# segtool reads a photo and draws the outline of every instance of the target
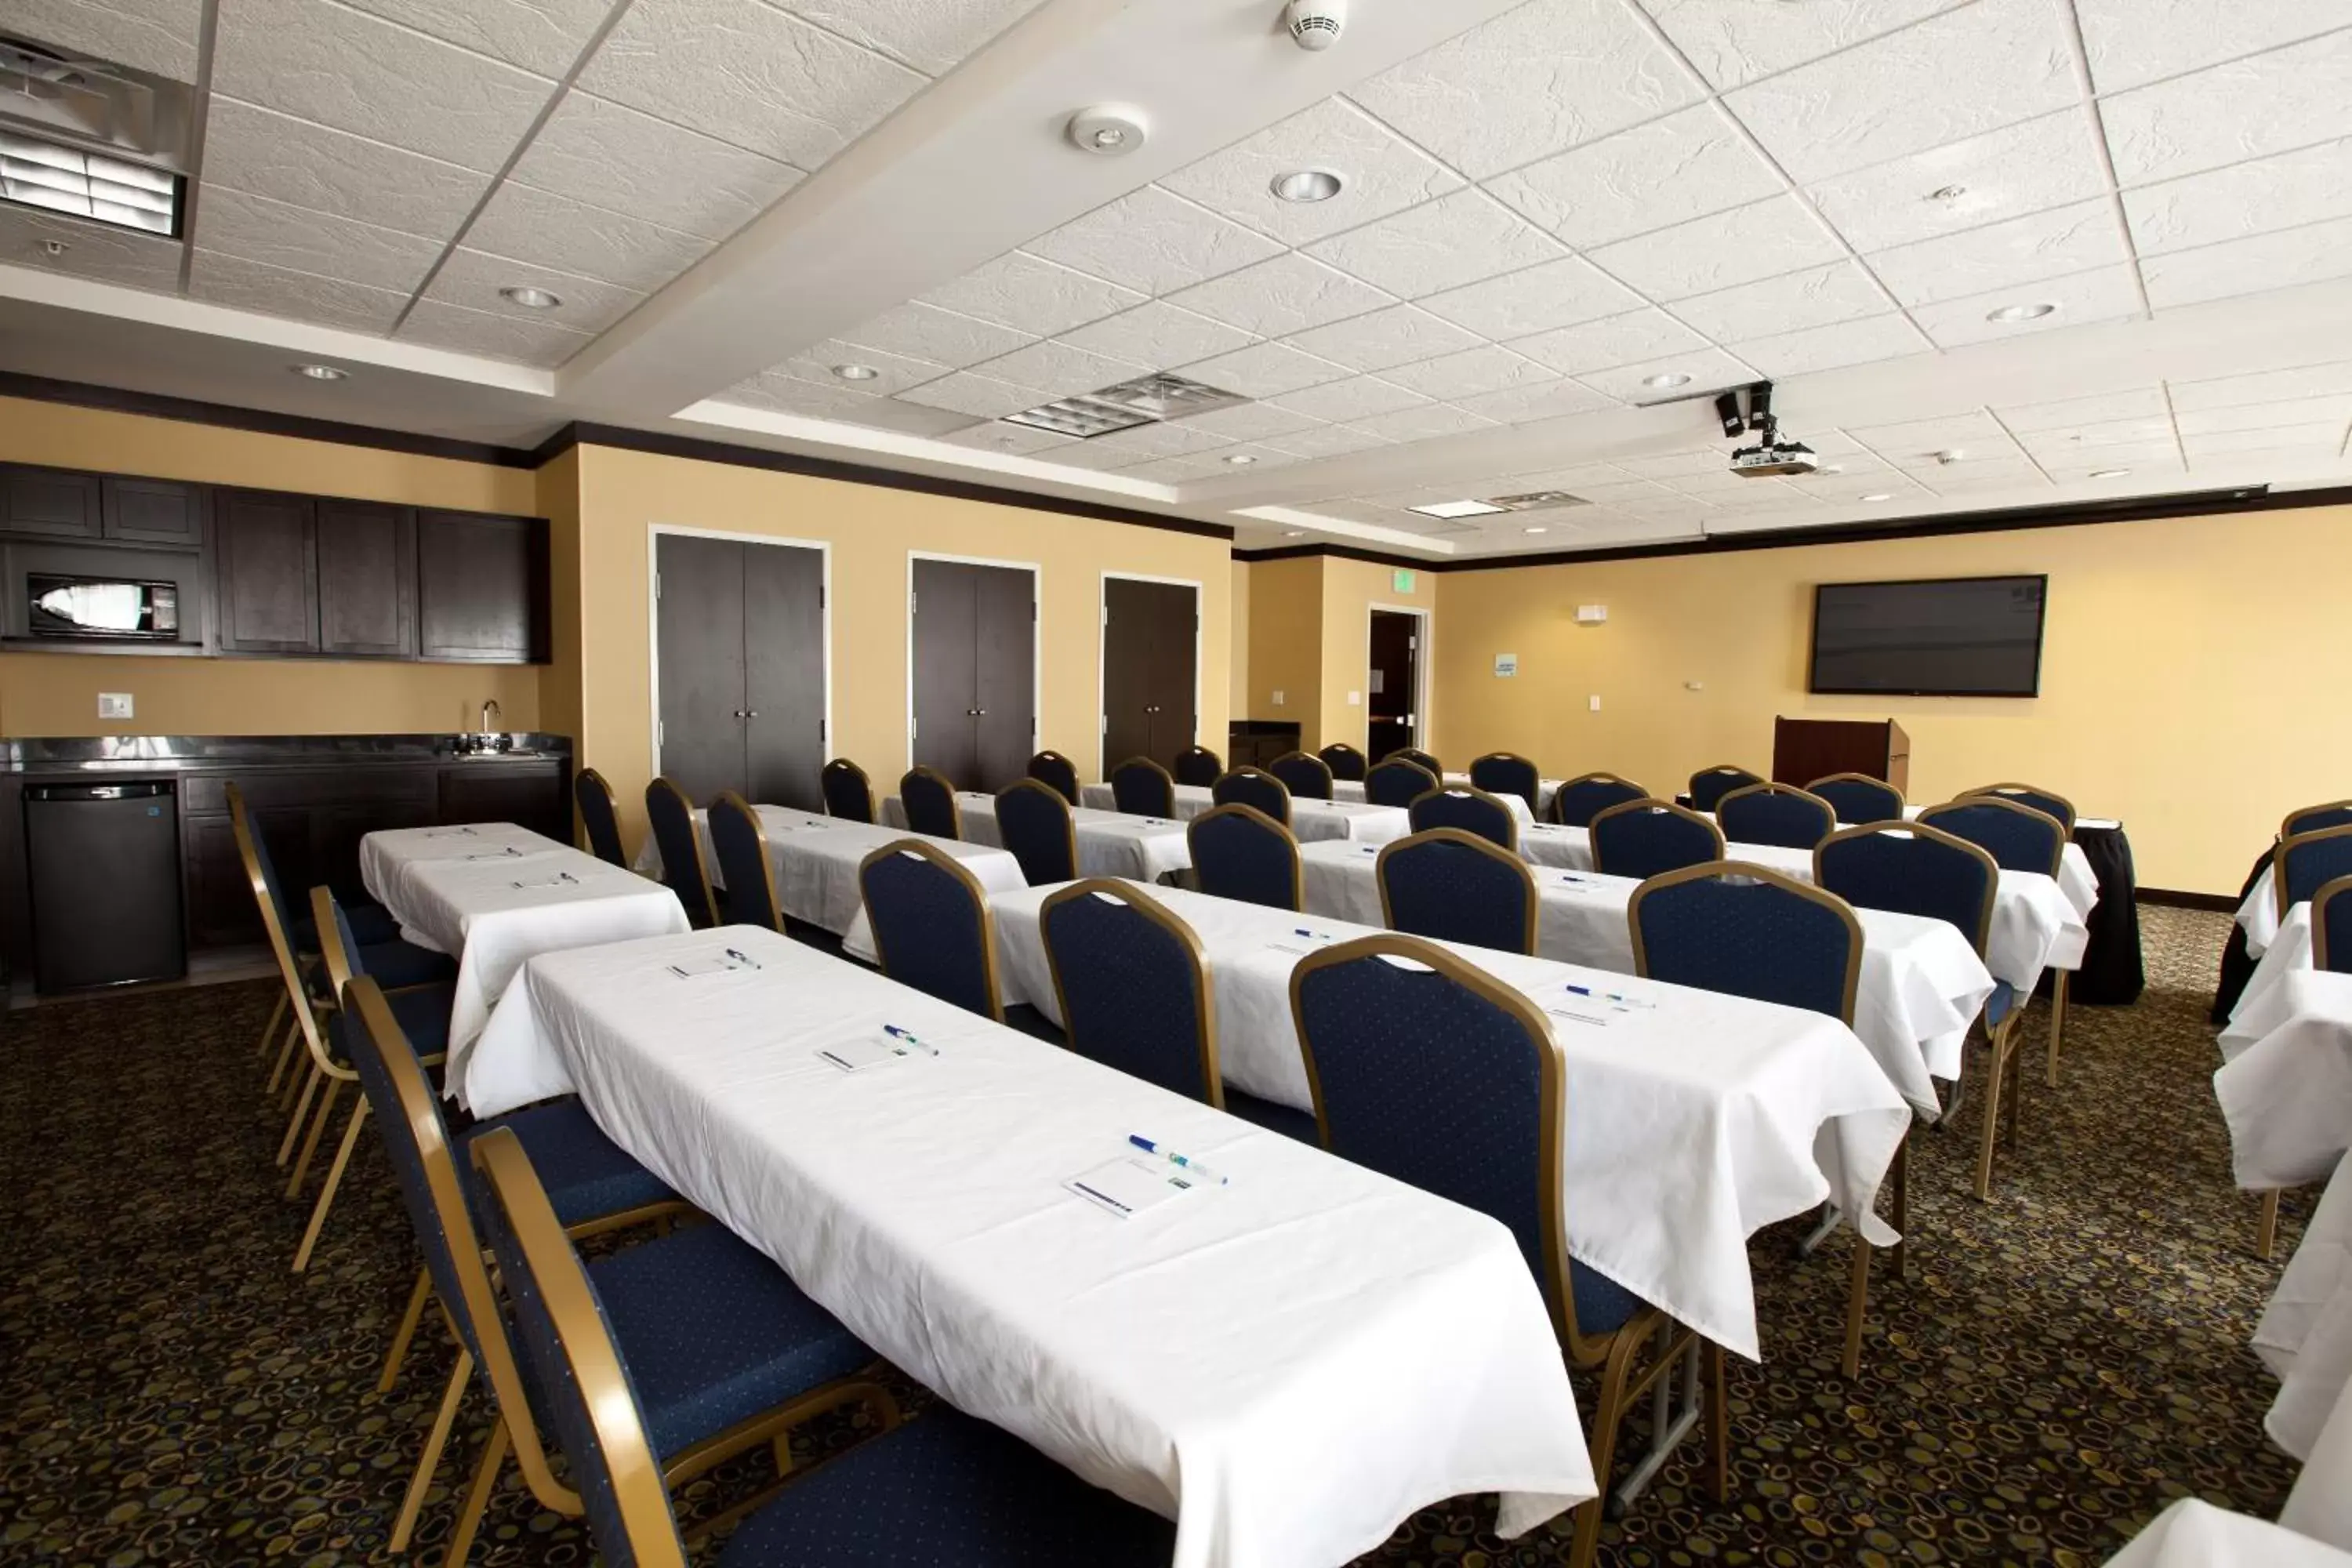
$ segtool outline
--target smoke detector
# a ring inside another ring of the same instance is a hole
[[[1344,30],[1347,16],[1346,0],[1289,0],[1285,17],[1286,26],[1294,42],[1303,49],[1317,53],[1328,48],[1339,41]]]

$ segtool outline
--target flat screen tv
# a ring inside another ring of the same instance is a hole
[[[2036,697],[2047,585],[2044,574],[1978,578],[1822,584],[1816,586],[1809,689],[1822,694]]]

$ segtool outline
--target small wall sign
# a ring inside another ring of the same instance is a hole
[[[1495,656],[1494,671],[1496,678],[1514,678],[1518,672],[1518,660],[1516,653],[1499,653]]]
[[[1416,575],[1414,571],[1408,569],[1393,569],[1392,574],[1392,591],[1402,594],[1412,594],[1415,590]]]

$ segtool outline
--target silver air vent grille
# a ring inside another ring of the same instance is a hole
[[[0,130],[0,200],[170,237],[177,237],[182,182],[177,175],[64,146],[46,143]]]
[[[1006,416],[1005,423],[1027,426],[1086,439],[1150,423],[1208,412],[1248,402],[1244,396],[1165,373],[1140,377],[1091,393],[1077,395]]]
[[[1490,504],[1511,512],[1520,512],[1583,506],[1591,504],[1585,500],[1569,493],[1554,490],[1541,490],[1526,493],[1488,498]]]

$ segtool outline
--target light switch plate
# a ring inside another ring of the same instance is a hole
[[[1361,702],[1361,692],[1358,690],[1350,690],[1348,694],[1348,705],[1352,706],[1360,706]]]
[[[134,714],[134,705],[132,694],[125,692],[100,692],[98,697],[98,716],[102,719],[131,719]]]
[[[1598,694],[1591,694],[1589,698],[1589,711],[1597,712],[1601,711],[1601,697]]]
[[[1286,695],[1284,690],[1279,689],[1272,690],[1271,699],[1273,706],[1284,706],[1286,702]]]

